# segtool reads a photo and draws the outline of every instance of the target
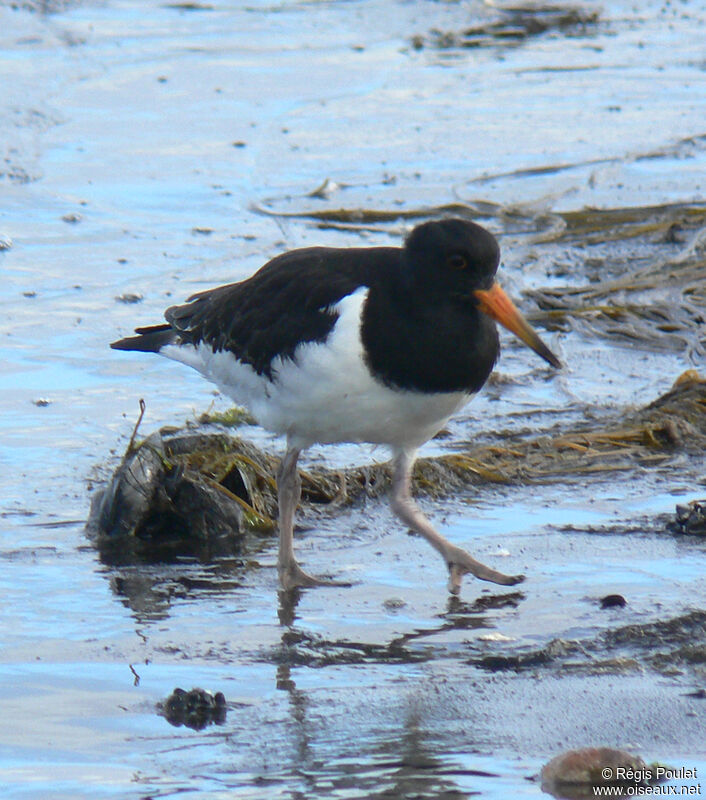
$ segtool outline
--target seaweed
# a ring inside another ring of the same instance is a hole
[[[469,49],[492,46],[518,46],[532,37],[560,31],[563,36],[584,35],[595,30],[601,16],[597,11],[570,5],[549,4],[545,5],[524,4],[499,9],[500,18],[473,26],[457,32],[433,30],[426,36],[416,35],[411,42],[416,50],[428,46],[441,50],[458,49]]]

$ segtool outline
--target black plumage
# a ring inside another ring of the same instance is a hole
[[[290,251],[274,258],[247,280],[195,294],[186,304],[168,308],[165,317],[184,342],[195,344],[206,342],[216,351],[229,350],[238,360],[251,366],[258,374],[273,378],[273,362],[277,357],[294,358],[296,347],[305,342],[324,342],[335,325],[337,315],[330,307],[362,286],[369,286],[373,273],[381,274],[391,254],[396,251],[392,248],[378,248],[355,250],[317,247]],[[356,257],[355,253],[366,253],[365,257]]]
[[[500,351],[495,324],[479,310],[472,291],[491,285],[500,256],[494,237],[479,226],[460,220],[446,220],[419,226],[409,235],[405,247],[339,248],[314,247],[291,251],[275,257],[247,280],[194,294],[186,304],[173,306],[165,311],[166,325],[137,329],[140,336],[122,339],[111,347],[156,352],[165,344],[209,344],[214,351],[229,351],[241,362],[249,365],[259,374],[273,380],[276,358],[294,359],[301,343],[325,342],[336,323],[335,303],[364,286],[370,290],[362,314],[361,337],[369,369],[379,380],[391,387],[425,392],[478,391],[489,375]]]

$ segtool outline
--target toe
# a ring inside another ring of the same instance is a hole
[[[282,589],[287,590],[299,588],[310,588],[320,586],[350,586],[350,583],[334,581],[315,577],[309,574],[302,569],[297,562],[293,562],[284,567],[279,567],[279,576]]]
[[[449,550],[447,564],[450,573],[449,584],[449,591],[455,594],[459,591],[463,574],[470,573],[479,579],[502,585],[514,585],[524,580],[524,575],[507,575],[491,568],[475,559],[462,549],[454,547]]]

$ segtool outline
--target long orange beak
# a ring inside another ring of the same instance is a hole
[[[489,290],[475,290],[474,294],[478,300],[480,310],[498,322],[513,333],[522,341],[555,368],[562,367],[561,362],[544,343],[517,309],[511,300],[496,281]]]

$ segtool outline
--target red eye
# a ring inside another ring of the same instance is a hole
[[[467,268],[467,263],[466,259],[463,255],[459,254],[452,254],[447,260],[447,264],[449,268],[456,270],[461,270]]]

